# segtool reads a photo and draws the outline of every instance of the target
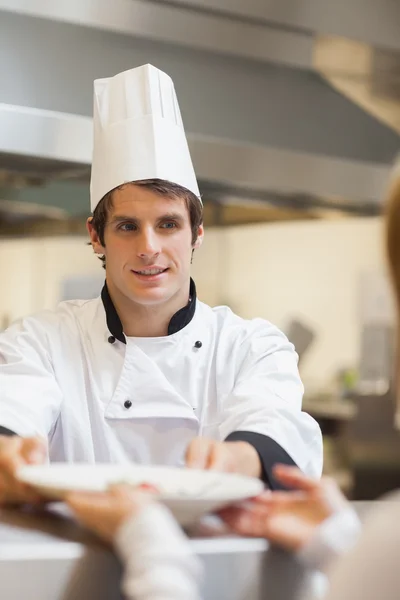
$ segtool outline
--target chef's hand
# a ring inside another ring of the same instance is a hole
[[[225,472],[237,473],[249,476],[260,477],[262,469],[259,455],[252,445],[243,441],[221,442],[201,437],[197,437],[192,440],[187,449],[186,454],[186,466],[192,468]]]
[[[154,494],[144,491],[135,490],[128,486],[124,485],[112,486],[109,491],[102,493],[91,493],[75,492],[70,494],[66,497],[66,501],[80,522],[87,528],[95,533],[104,540],[111,543],[114,539],[118,530],[126,520],[139,514],[153,499]]]
[[[46,456],[46,443],[42,438],[36,437],[25,438],[17,436],[4,436],[0,435],[0,506],[28,503],[36,503],[41,501],[40,497],[26,485],[18,481],[15,476],[17,469],[28,464],[40,464],[45,462]]]
[[[307,477],[298,468],[281,465],[277,465],[274,469],[275,478],[287,487],[293,488],[293,491],[268,491],[241,507],[233,507],[222,510],[219,514],[228,526],[236,533],[246,536],[262,537],[288,550],[297,551],[307,544],[323,521],[337,512],[347,507],[348,503],[335,482],[327,477],[317,480]]]

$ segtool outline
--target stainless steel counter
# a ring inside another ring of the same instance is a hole
[[[77,525],[55,506],[46,510],[32,511],[0,510],[0,600],[116,600],[121,598],[119,591],[121,571],[120,563],[108,548]],[[306,572],[290,555],[269,547],[267,542],[263,540],[221,536],[214,527],[203,527],[188,535],[194,550],[200,557],[206,569],[202,593],[204,600],[259,600],[267,598],[275,600],[291,600],[298,597],[315,584],[314,576]]]

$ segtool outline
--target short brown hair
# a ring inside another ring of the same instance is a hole
[[[192,192],[184,187],[166,180],[158,179],[147,179],[133,182],[121,185],[107,193],[98,204],[93,213],[92,220],[92,224],[99,237],[101,244],[105,246],[104,232],[110,210],[113,206],[113,191],[122,189],[128,185],[140,186],[161,196],[177,199],[184,199],[189,215],[192,234],[192,245],[196,242],[198,235],[198,230],[203,221],[203,207],[197,196]],[[99,257],[103,264],[105,269],[105,257],[104,255]]]

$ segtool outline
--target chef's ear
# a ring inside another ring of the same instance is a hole
[[[102,255],[105,252],[104,247],[101,243],[99,236],[93,224],[93,218],[89,217],[87,220],[86,225],[87,230],[90,237],[90,242],[92,246],[94,253]]]
[[[192,249],[197,249],[202,245],[204,237],[204,228],[203,224],[201,224],[198,229],[198,233],[197,238],[195,242],[192,247],[194,248]]]

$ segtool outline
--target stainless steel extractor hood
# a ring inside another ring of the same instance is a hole
[[[92,81],[149,61],[172,75],[178,91],[190,148],[208,216],[213,223],[225,224],[282,218],[314,218],[343,214],[376,214],[380,211],[392,161],[400,144],[394,117],[383,119],[375,93],[373,111],[360,95],[387,70],[387,55],[383,69],[353,61],[354,52],[370,57],[369,46],[377,45],[391,53],[390,73],[399,71],[392,59],[400,48],[395,17],[399,12],[389,0],[382,0],[386,10],[377,9],[373,0],[367,1],[362,27],[346,0],[338,0],[333,11],[328,1],[296,0],[290,10],[278,4],[221,0],[203,2],[195,0],[85,0],[51,3],[41,0],[0,0],[0,199],[6,212],[14,201],[14,217],[25,201],[35,207],[33,215],[54,207],[68,218],[86,213],[92,144]],[[344,52],[339,38],[326,38],[327,30],[333,35],[358,38],[359,46],[347,45]],[[354,83],[360,73],[363,78],[363,90]]]
[[[305,210],[309,208],[338,208],[345,211],[369,214],[378,211],[389,173],[389,166],[366,163],[241,143],[235,141],[188,134],[189,145],[202,192],[206,200],[223,205],[229,203],[263,202],[295,210]],[[2,104],[0,108],[0,187],[7,188],[44,185],[54,181],[78,181],[87,184],[89,180],[92,145],[92,121],[88,117]],[[67,211],[68,207],[58,206]],[[57,208],[57,198],[53,200]]]

